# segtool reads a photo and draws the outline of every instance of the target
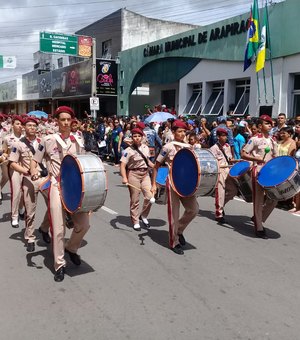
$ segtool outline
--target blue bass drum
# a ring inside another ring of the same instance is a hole
[[[280,201],[289,199],[295,196],[300,190],[300,178],[299,167],[298,163],[294,157],[288,156],[280,156],[270,160],[263,166],[258,175],[258,182],[264,189],[269,198]]]
[[[237,163],[230,169],[229,174],[229,176],[234,179],[235,182],[239,189],[239,192],[243,199],[247,202],[252,202],[252,178],[251,173],[252,167],[250,162],[246,161],[241,161]]]
[[[218,181],[219,171],[219,166],[217,160],[209,150],[203,149],[193,149],[183,148],[176,153],[173,160],[170,175],[171,186],[178,195],[182,197],[189,197],[194,195],[199,196],[209,196],[213,194]]]
[[[155,197],[157,205],[158,204],[165,204],[167,203],[166,186],[166,182],[169,172],[169,168],[167,167],[160,167],[158,170],[156,180],[157,188],[157,192]]]
[[[64,207],[69,213],[97,211],[104,203],[107,195],[107,181],[106,172],[100,158],[93,154],[84,154],[82,155],[66,155],[63,159],[61,165],[60,190],[62,203]]]

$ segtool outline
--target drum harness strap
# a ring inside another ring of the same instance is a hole
[[[28,147],[33,155],[35,155],[35,150],[31,143],[30,143],[26,137],[23,137],[19,140],[22,142]],[[48,171],[46,167],[41,163],[39,163],[40,169],[41,167],[41,173],[40,171],[41,177],[47,177],[48,175]]]
[[[218,147],[223,154],[229,166],[230,162],[223,148],[218,141],[217,143],[216,143]]]
[[[149,163],[147,159],[143,153],[136,147],[132,145],[131,148],[136,151],[138,152],[145,162],[147,166],[147,168],[151,167],[149,165]]]

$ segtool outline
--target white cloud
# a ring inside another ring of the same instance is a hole
[[[16,0],[9,2],[6,0],[0,0],[0,10],[1,14],[0,29],[0,55],[17,55],[17,68],[14,70],[0,70],[0,83],[7,81],[33,69],[33,60],[32,56],[39,48],[39,31],[54,31],[69,34],[74,32],[85,26],[90,24],[123,7],[149,17],[160,19],[196,24],[202,25],[221,20],[225,18],[247,12],[253,0],[159,0],[155,1],[151,0],[120,0],[116,1],[104,0],[99,0],[96,4],[96,0],[53,0],[50,2],[46,0]]]

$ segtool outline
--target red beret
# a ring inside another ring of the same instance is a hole
[[[37,125],[38,125],[38,121],[35,117],[29,116],[27,116],[24,120],[24,125],[28,122],[33,122]]]
[[[259,117],[259,118],[264,121],[268,122],[272,124],[273,122],[272,118],[268,115],[265,114]]]
[[[21,122],[23,125],[24,121],[23,123],[23,118],[22,117],[18,115],[14,115],[12,118],[12,123],[13,123],[17,120]]]
[[[144,135],[143,131],[139,128],[133,128],[131,131],[132,136],[134,134],[140,134],[141,136],[145,136]]]
[[[74,113],[73,109],[67,106],[61,106],[57,108],[54,114],[55,117],[57,118],[58,115],[63,112],[66,113],[70,114],[73,119],[75,117],[75,113]]]
[[[224,128],[218,128],[216,132],[218,134],[216,135],[220,135],[223,134],[228,135],[228,131]]]
[[[139,122],[136,124],[136,128],[143,130],[145,128],[145,124],[143,122]]]
[[[187,130],[187,126],[186,123],[180,120],[175,120],[172,125],[172,129],[177,128],[182,128],[186,130]]]
[[[71,125],[75,123],[78,124],[79,123],[77,119],[72,119],[71,121]]]

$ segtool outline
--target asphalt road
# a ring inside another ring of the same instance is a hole
[[[0,283],[0,339],[10,340],[49,339],[71,340],[110,339],[116,340],[131,339],[144,340],[189,339],[214,340],[253,339],[292,340],[300,338],[300,267],[299,263],[300,227],[300,218],[287,212],[275,209],[265,225],[270,238],[265,240],[254,238],[251,220],[252,205],[238,200],[231,201],[226,208],[227,225],[222,226],[215,223],[213,214],[214,203],[212,198],[199,198],[200,212],[184,233],[188,243],[184,256],[177,255],[168,249],[168,232],[166,206],[154,204],[149,217],[152,229],[137,232],[132,229],[129,214],[129,194],[121,182],[117,168],[107,165],[109,189],[105,207],[91,215],[91,227],[79,252],[84,262],[79,268],[69,262],[64,282],[56,283],[53,278],[51,247],[38,240],[35,253],[27,253],[23,240],[24,222],[18,230],[10,226],[8,185],[4,188],[5,199],[0,207],[0,236],[1,240],[0,255],[1,278]],[[38,228],[45,208],[44,203],[40,198],[36,223]]]

